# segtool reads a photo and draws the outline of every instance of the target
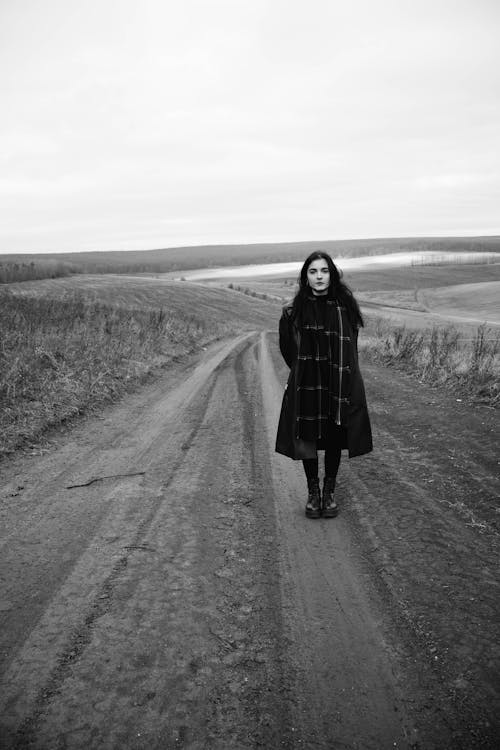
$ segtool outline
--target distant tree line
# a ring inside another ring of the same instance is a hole
[[[50,278],[55,278],[85,272],[83,268],[71,263],[49,259],[42,259],[38,261],[32,260],[28,262],[14,261],[0,261],[0,283],[3,284]]]

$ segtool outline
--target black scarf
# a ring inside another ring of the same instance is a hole
[[[298,402],[297,406],[298,434],[303,440],[314,441],[321,439],[326,433],[327,421],[332,420],[338,425],[345,424],[346,411],[345,406],[349,404],[351,348],[350,326],[346,308],[337,300],[318,296],[306,298],[302,312],[300,330],[300,340],[298,358]]]

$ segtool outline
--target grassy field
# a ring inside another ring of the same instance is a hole
[[[193,315],[202,319],[208,324],[220,325],[231,316],[236,316],[238,324],[245,325],[248,320],[251,327],[265,319],[267,307],[263,306],[264,313],[259,313],[258,305],[227,288],[207,287],[192,282],[177,282],[166,279],[150,277],[134,277],[123,275],[80,275],[72,277],[25,282],[9,285],[8,289],[15,294],[21,296],[70,300],[77,296],[82,296],[87,301],[98,302],[130,308],[147,309],[162,309],[171,316]]]
[[[474,317],[488,319],[493,317],[500,325],[500,281],[486,281],[481,283],[467,283],[427,289],[421,291],[418,295],[419,299],[429,309],[439,312],[443,311],[447,314],[453,314],[458,315],[463,314],[464,309]]]
[[[445,317],[454,317],[457,322],[461,319],[500,325],[500,281],[486,281],[439,287],[434,287],[386,291],[366,291],[356,294],[362,304],[378,305],[400,309],[403,316],[405,310],[413,310]]]
[[[277,316],[278,306],[229,290],[206,289],[196,284],[157,282],[151,280],[84,276],[11,285],[0,292],[0,455],[8,453],[21,445],[33,443],[46,429],[119,397],[128,389],[135,386],[179,358],[196,351],[214,341],[241,331],[267,327]]]

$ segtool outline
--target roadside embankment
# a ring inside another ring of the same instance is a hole
[[[437,326],[421,329],[392,324],[382,318],[369,316],[366,327],[360,338],[360,347],[363,351],[364,357],[381,364],[403,368],[409,371],[420,381],[449,388],[459,396],[480,401],[490,405],[497,405],[500,401],[500,332],[483,324],[467,333],[451,325]]]
[[[181,295],[192,294],[192,304],[176,299],[176,288],[163,286],[155,292],[147,282],[141,282],[141,293],[148,294],[148,304],[134,297],[131,291],[115,283],[116,291],[128,297],[129,303],[116,304],[112,289],[98,283],[95,295],[75,285],[61,297],[58,281],[50,296],[36,288],[19,291],[2,290],[0,310],[0,457],[22,445],[35,443],[46,429],[115,399],[148,377],[176,360],[219,340],[268,320],[270,304],[245,298],[225,290],[187,289],[188,285],[176,285]],[[100,290],[108,294],[104,298],[96,293]]]

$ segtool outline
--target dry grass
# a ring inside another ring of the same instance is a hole
[[[379,318],[370,318],[361,341],[361,348],[370,359],[389,365],[401,366],[411,371],[419,380],[452,388],[460,396],[471,398],[493,405],[500,403],[500,332],[483,325],[479,326],[471,337],[451,325],[422,330],[393,325]]]
[[[82,296],[64,300],[13,294],[3,291],[0,302],[0,455],[12,450],[24,442],[34,440],[48,427],[59,423],[98,404],[114,399],[157,368],[229,332],[228,325],[221,319],[218,325],[204,317],[185,313],[168,314],[162,308],[148,309],[117,307],[89,301]]]

